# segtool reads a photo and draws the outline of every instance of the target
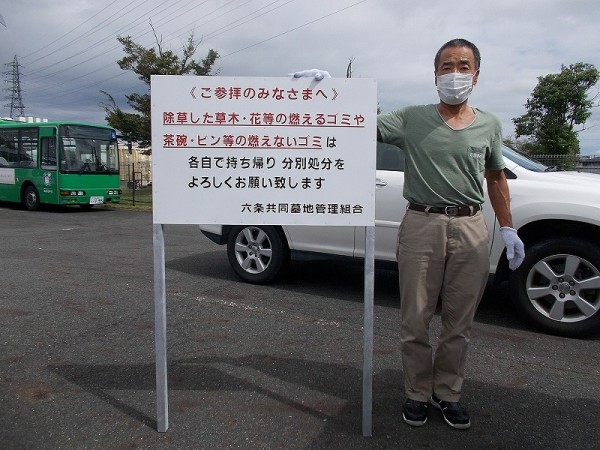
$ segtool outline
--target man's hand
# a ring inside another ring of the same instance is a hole
[[[516,229],[505,226],[500,228],[500,231],[506,247],[506,254],[510,270],[516,270],[521,264],[525,256],[524,244],[518,236]]]
[[[307,70],[304,70],[288,74],[293,77],[295,78],[306,77],[314,77],[314,81],[320,81],[325,78],[332,78],[328,71],[317,69],[311,69]]]

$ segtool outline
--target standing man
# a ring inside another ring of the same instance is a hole
[[[491,204],[501,228],[510,268],[517,269],[524,257],[524,247],[512,225],[508,185],[503,170],[501,124],[493,115],[468,105],[468,97],[479,79],[480,53],[475,45],[463,39],[454,39],[443,45],[434,58],[435,83],[441,100],[438,104],[411,106],[378,117],[378,140],[398,146],[406,151],[404,196],[409,202],[407,211],[400,226],[397,252],[401,303],[401,341],[406,400],[403,410],[403,419],[411,426],[425,425],[430,404],[441,411],[445,421],[454,428],[465,429],[471,425],[469,415],[459,402],[463,383],[466,354],[473,319],[487,281],[489,266],[488,232],[481,209],[485,199],[483,185],[485,177]],[[437,349],[434,355],[430,343],[429,326],[440,295],[442,299],[442,327]]]

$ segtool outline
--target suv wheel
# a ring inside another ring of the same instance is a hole
[[[526,256],[521,267],[511,274],[511,295],[518,309],[537,326],[544,331],[565,336],[580,337],[599,330],[600,322],[600,248],[592,243],[577,239],[562,239],[558,238],[537,243],[526,249]]]
[[[265,284],[274,280],[285,268],[290,259],[290,252],[286,244],[275,226],[234,226],[228,236],[227,247],[228,259],[233,269],[240,278],[247,282],[255,284]]]

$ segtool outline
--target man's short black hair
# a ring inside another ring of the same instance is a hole
[[[475,59],[475,70],[479,70],[480,66],[481,59],[479,49],[472,43],[464,39],[456,38],[458,39],[453,39],[444,44],[437,52],[434,61],[434,68],[436,72],[437,70],[440,58],[442,51],[447,48],[454,47],[466,47],[471,49],[474,55]]]

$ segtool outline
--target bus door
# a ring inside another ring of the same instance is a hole
[[[58,185],[58,173],[57,156],[58,152],[57,143],[57,132],[56,128],[40,128],[40,162],[41,178],[38,186],[41,203],[50,203],[54,204],[58,203],[59,194]]]

